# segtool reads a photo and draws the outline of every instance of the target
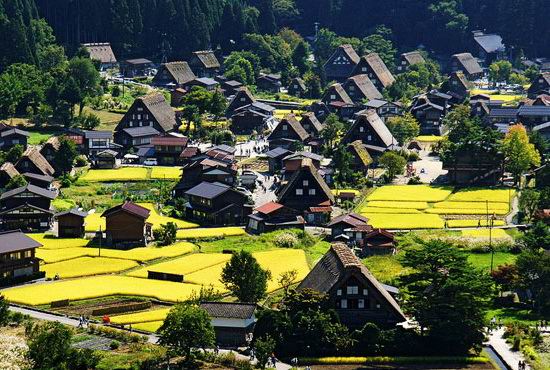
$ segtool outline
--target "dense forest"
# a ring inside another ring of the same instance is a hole
[[[33,19],[43,16],[52,27],[58,41],[65,46],[69,54],[73,53],[81,42],[111,42],[120,57],[144,56],[159,60],[165,54],[169,60],[184,58],[193,50],[220,46],[226,51],[240,47],[243,33],[271,34],[283,27],[294,28],[304,36],[313,35],[316,21],[321,27],[330,29],[341,35],[363,37],[372,33],[377,26],[384,25],[392,31],[394,45],[404,51],[422,44],[429,50],[443,54],[463,51],[471,40],[470,30],[481,29],[500,33],[507,45],[532,57],[550,55],[550,28],[548,24],[550,1],[545,0],[285,0],[24,0],[0,0],[0,68],[12,62],[36,60],[35,36],[32,30]]]

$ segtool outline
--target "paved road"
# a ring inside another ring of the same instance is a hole
[[[515,370],[519,369],[518,365],[519,361],[526,361],[522,353],[517,351],[512,351],[510,347],[502,337],[504,333],[504,328],[500,328],[492,332],[487,343],[491,346],[501,359],[510,369]],[[526,363],[526,369],[530,369],[530,368]]]

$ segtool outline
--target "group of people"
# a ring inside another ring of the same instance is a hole
[[[89,323],[89,318],[81,315],[79,317],[79,322],[78,326],[79,328],[88,327]]]
[[[518,369],[521,370],[526,370],[527,368],[526,362],[520,360],[518,363]]]

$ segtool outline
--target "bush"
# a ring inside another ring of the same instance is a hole
[[[119,348],[120,346],[120,342],[119,342],[115,340],[113,340],[110,344],[109,346],[111,350],[115,350]]]
[[[77,156],[75,160],[75,166],[78,167],[83,167],[87,165],[88,163],[88,162],[85,156],[81,155],[79,156]]]
[[[411,177],[408,182],[408,185],[418,185],[422,184],[422,183],[419,176],[413,176],[415,177]]]
[[[290,233],[282,233],[275,238],[274,243],[277,247],[282,248],[292,248],[296,247],[299,243],[298,239],[294,234]]]
[[[408,161],[410,162],[414,162],[419,160],[420,158],[417,152],[411,151],[408,155]]]

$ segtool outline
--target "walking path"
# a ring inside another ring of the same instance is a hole
[[[504,331],[504,327],[496,330],[492,331],[487,344],[491,346],[501,359],[510,369],[515,370],[520,370],[518,365],[520,361],[526,361],[522,353],[518,351],[512,351],[510,347],[503,337]],[[531,369],[527,363],[525,369]]]

